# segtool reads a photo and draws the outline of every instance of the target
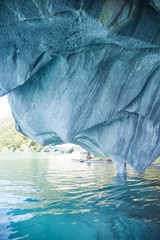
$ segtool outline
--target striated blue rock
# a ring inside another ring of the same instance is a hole
[[[0,58],[0,96],[8,94],[9,101],[16,124],[17,130],[44,145],[50,144],[54,145],[69,142],[78,144],[97,155],[111,155],[118,169],[123,169],[125,163],[129,164],[139,173],[143,172],[160,154],[160,113],[159,109],[160,103],[160,11],[160,1],[116,0],[87,1],[83,0],[62,1],[40,0],[27,1],[19,0],[0,1],[0,47],[1,51]]]

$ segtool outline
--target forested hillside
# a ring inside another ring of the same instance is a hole
[[[16,131],[14,122],[15,121],[11,118],[8,119],[4,119],[0,121],[0,151],[38,151],[42,151],[43,147],[41,145],[34,141],[24,136],[18,132]]]

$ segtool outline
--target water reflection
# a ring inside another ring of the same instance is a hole
[[[101,163],[88,165],[85,163],[72,162],[69,155],[59,157],[48,154],[29,154],[24,156],[16,154],[7,156],[1,157],[0,164],[0,239],[18,239],[23,238],[36,240],[34,239],[93,239],[151,239],[151,234],[153,239],[160,239],[160,229],[159,225],[160,221],[159,209],[160,189],[160,174],[159,176],[160,169],[149,168],[138,177],[133,170],[128,167],[128,176],[124,177],[116,176],[115,170],[113,164],[109,163]]]

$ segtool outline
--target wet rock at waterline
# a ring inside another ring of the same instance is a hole
[[[0,2],[0,42],[1,46],[0,63],[0,92],[1,96],[8,94],[9,101],[18,131],[44,145],[50,144],[54,145],[69,142],[78,144],[96,155],[110,155],[115,162],[118,169],[124,169],[120,165],[130,164],[138,173],[143,172],[160,154],[160,125],[160,93],[159,89],[160,77],[160,1],[121,0],[93,1],[74,0],[70,1],[46,1],[42,0],[34,1],[7,0]]]

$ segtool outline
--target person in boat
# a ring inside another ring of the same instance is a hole
[[[88,151],[87,156],[87,160],[91,159],[91,156]]]

